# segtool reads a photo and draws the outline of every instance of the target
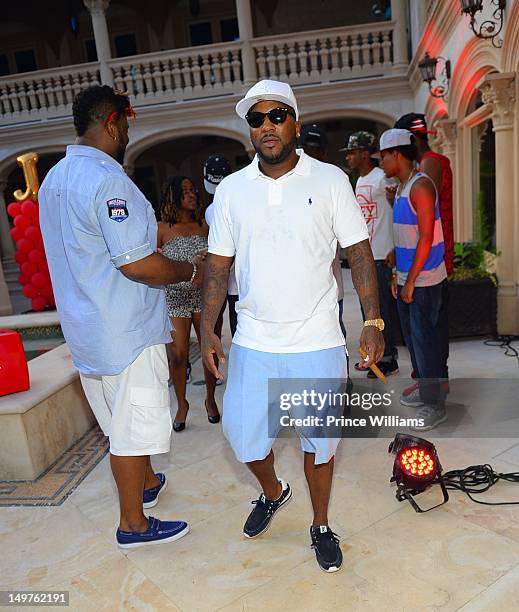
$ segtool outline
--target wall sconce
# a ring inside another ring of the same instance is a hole
[[[506,0],[490,0],[491,4],[497,7],[492,16],[492,19],[488,19],[482,22],[478,28],[476,25],[476,13],[483,11],[483,0],[460,0],[462,9],[462,14],[466,14],[470,16],[470,24],[473,31],[476,36],[483,39],[491,39],[492,43],[497,49],[503,46],[503,39],[496,39],[503,27],[504,18],[503,14],[506,7]]]
[[[426,53],[423,59],[418,65],[423,81],[427,83],[432,96],[438,98],[446,98],[449,88],[449,83],[451,76],[451,65],[450,60],[440,57],[435,58]],[[437,81],[437,86],[432,85],[433,81]]]

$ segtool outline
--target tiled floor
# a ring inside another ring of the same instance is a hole
[[[460,494],[452,493],[448,505],[424,515],[417,514],[406,504],[398,504],[388,483],[392,464],[387,452],[388,440],[344,440],[339,450],[330,515],[333,528],[341,535],[345,566],[340,573],[328,575],[319,570],[309,545],[310,503],[303,474],[300,453],[294,440],[279,440],[275,448],[279,475],[290,481],[294,490],[293,500],[277,517],[267,535],[250,542],[243,538],[240,531],[258,487],[245,468],[236,463],[218,425],[209,425],[204,414],[202,386],[188,385],[191,408],[186,431],[174,435],[170,454],[157,457],[155,467],[166,472],[171,483],[153,514],[161,518],[184,518],[191,523],[191,534],[173,544],[137,549],[123,555],[114,545],[114,532],[118,519],[117,501],[107,459],[102,461],[61,508],[0,508],[0,589],[68,589],[72,610],[181,610],[185,611],[242,610],[307,610],[311,611],[364,610],[412,611],[421,610],[507,611],[519,609],[519,510],[513,506],[491,507],[474,504]],[[436,440],[444,470],[488,462],[500,471],[519,471],[519,439],[444,439]],[[502,351],[475,340],[451,344],[451,376],[518,377],[517,361],[505,357]],[[349,347],[357,346],[360,318],[356,298],[349,292],[346,302],[346,321],[350,330]],[[499,483],[486,498],[495,501],[519,499],[519,486]],[[434,502],[439,491],[432,490],[422,495],[424,505]],[[401,350],[401,376],[409,375],[409,363]],[[200,361],[194,366],[194,382],[201,377]],[[221,406],[222,386],[218,391]]]

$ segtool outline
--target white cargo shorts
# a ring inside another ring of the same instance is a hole
[[[121,456],[132,456],[151,455],[169,452],[172,424],[168,383],[169,371],[165,345],[161,344],[146,348],[140,354],[128,367],[119,374],[102,376],[79,374],[86,397],[103,432],[109,437],[111,454]]]

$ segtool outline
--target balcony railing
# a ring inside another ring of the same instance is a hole
[[[382,75],[392,68],[392,39],[393,23],[388,22],[306,32],[289,35],[255,39],[253,43],[255,51],[259,78],[275,78],[288,81],[292,84],[348,79],[364,76]]]
[[[98,63],[87,63],[89,64],[76,65],[20,74],[0,79],[0,117],[3,122],[15,123],[35,119],[48,118],[53,116],[70,115],[73,99],[81,89],[94,84],[99,84],[100,80]]]
[[[241,42],[202,46],[123,58],[109,61],[109,65],[114,73],[114,87],[133,93],[137,104],[141,101],[150,99],[173,100],[215,96],[237,91],[242,82]]]
[[[252,40],[258,78],[272,78],[289,81],[292,85],[338,81],[391,74],[393,66],[393,22],[376,23],[260,38]],[[137,106],[155,101],[166,102],[241,93],[246,77],[241,57],[242,42],[228,43],[165,51],[109,60],[116,89],[129,91],[133,95]],[[81,88],[100,82],[99,63],[85,64],[16,75],[0,79],[0,121],[5,125],[70,115],[73,98]]]

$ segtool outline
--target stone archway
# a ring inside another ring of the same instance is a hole
[[[356,131],[363,130],[369,131],[373,133],[378,137],[384,131],[394,124],[394,120],[388,117],[383,117],[376,113],[365,113],[361,111],[343,111],[336,113],[315,113],[304,115],[301,119],[302,125],[317,124],[326,134],[328,143],[327,150],[326,161],[339,167],[348,173],[345,160],[345,153],[338,150],[346,146],[349,135]]]
[[[21,292],[21,287],[18,282],[19,268],[14,259],[15,248],[10,233],[12,221],[7,214],[6,207],[13,199],[13,192],[17,189],[25,190],[25,181],[22,170],[17,164],[15,157],[32,149],[27,148],[2,161],[0,168],[0,263],[2,267],[7,293],[2,293],[0,287],[0,313],[9,314],[11,306],[8,302],[7,297],[12,305],[14,312],[21,312],[25,310],[30,310],[30,303]],[[64,155],[65,147],[52,146],[54,147],[33,147],[39,153],[38,172],[40,185],[51,167],[57,163]]]
[[[250,159],[244,144],[238,140],[219,135],[207,134],[204,130],[197,134],[181,135],[156,142],[136,155],[130,155],[131,163],[127,167],[129,173],[137,185],[153,205],[158,212],[162,184],[170,175],[182,175],[190,177],[198,188],[203,202],[208,203],[203,187],[203,164],[208,157],[213,154],[220,154],[229,160],[234,171],[248,164]]]

